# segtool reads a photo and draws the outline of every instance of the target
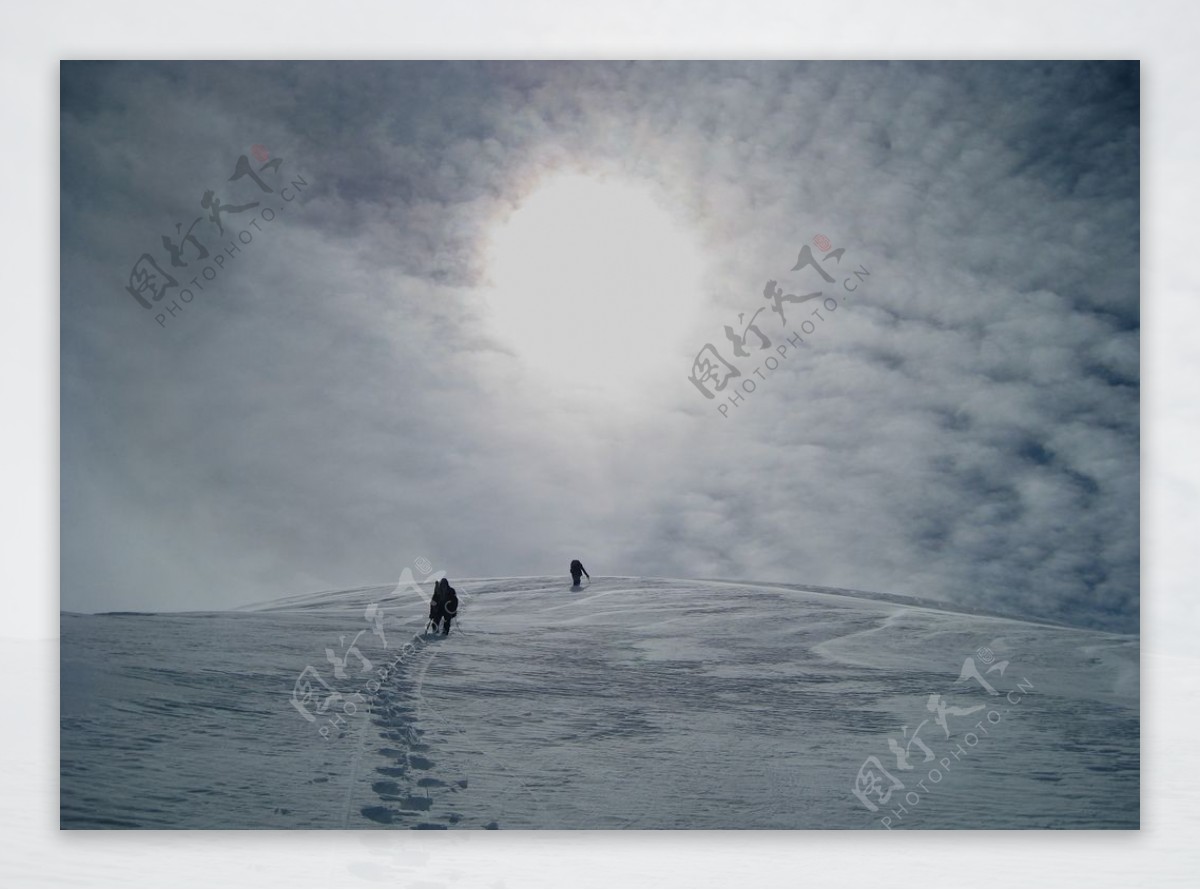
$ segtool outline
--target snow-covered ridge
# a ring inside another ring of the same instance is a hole
[[[760,588],[808,594],[822,594],[868,600],[938,612],[981,616],[1061,628],[1073,628],[1089,632],[1132,638],[1137,635],[1112,633],[1043,618],[1023,616],[1008,612],[910,595],[836,587],[803,584],[710,578],[698,579],[650,578],[635,576],[604,576],[604,581],[618,581],[656,589],[676,589],[685,593],[696,585],[724,586],[749,589]],[[273,611],[310,610],[351,607],[368,602],[380,602],[412,593],[412,588],[394,584],[383,584],[341,589],[333,589],[286,596],[244,605],[237,611]],[[563,579],[558,576],[508,576],[454,580],[455,584],[474,595],[518,586],[530,590],[550,590],[562,588]],[[415,585],[423,592],[432,589],[428,583]]]
[[[423,636],[429,590],[384,585],[297,595],[227,613],[62,616],[62,820],[65,827],[482,828],[877,828],[908,792],[918,796],[888,827],[897,828],[1137,827],[1138,823],[1138,638],[948,610],[944,605],[772,584],[599,577],[579,592],[560,577],[452,580],[462,602],[459,622],[448,638]],[[853,793],[871,760],[906,787],[873,810]],[[958,745],[963,753],[942,768],[936,786],[928,776]],[[935,758],[929,762],[912,740],[914,727]],[[899,765],[890,741],[908,753],[908,770]]]

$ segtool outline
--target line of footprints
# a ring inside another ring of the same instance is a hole
[[[392,765],[378,767],[375,771],[384,777],[372,783],[372,788],[382,803],[366,807],[361,810],[363,816],[378,823],[389,824],[412,822],[410,827],[416,829],[447,829],[462,822],[463,814],[454,810],[452,796],[468,788],[468,778],[446,781],[433,775],[436,765],[429,755],[431,746],[421,741],[424,731],[416,725],[415,700],[410,690],[383,687],[376,695],[373,721],[388,744],[378,749],[380,754],[392,760]],[[498,824],[493,821],[483,827],[497,830]]]

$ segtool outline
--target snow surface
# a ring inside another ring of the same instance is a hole
[[[959,612],[918,601],[772,584],[600,577],[576,593],[564,577],[452,580],[463,604],[450,637],[423,635],[429,590],[387,586],[297,596],[231,613],[61,615],[61,826],[67,828],[1138,828],[1139,824],[1139,645],[1138,638]],[[873,812],[851,792],[869,756],[906,786]],[[340,696],[323,715],[295,689],[308,665]],[[888,748],[924,721],[919,733],[934,759],[910,744],[907,772]],[[953,708],[983,708],[939,726],[927,706],[932,693]],[[369,668],[351,654],[339,680],[325,651],[340,659],[355,640]],[[997,695],[959,675],[969,657]],[[383,612],[378,628],[366,615],[372,603]]]

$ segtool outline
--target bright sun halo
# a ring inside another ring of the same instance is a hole
[[[542,383],[582,392],[608,392],[619,397],[632,396],[638,382],[656,382],[680,364],[675,345],[699,299],[703,257],[695,238],[672,217],[645,186],[626,180],[605,179],[579,173],[561,173],[537,187],[494,233],[489,260],[490,302],[496,333]]]

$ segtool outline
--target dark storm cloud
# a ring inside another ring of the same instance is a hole
[[[458,576],[557,572],[573,554],[603,573],[756,578],[912,593],[1121,629],[1138,627],[1138,85],[1136,64],[352,63],[65,64],[62,71],[62,584],[64,608],[214,608],[304,589],[385,582],[420,555]],[[702,240],[708,265],[694,320],[663,341],[680,355],[676,377],[646,379],[630,398],[648,411],[617,423],[518,389],[508,374],[512,347],[491,339],[483,298],[486,235],[544,171],[572,164],[619,170],[656,184]],[[873,273],[858,297],[725,420],[685,381],[692,354],[744,311],[760,308],[764,281],[786,275],[800,246],[821,231]],[[252,143],[264,143],[310,186],[165,329],[123,292],[130,265],[180,221],[191,222],[205,188],[230,201],[252,194],[225,180]]]

